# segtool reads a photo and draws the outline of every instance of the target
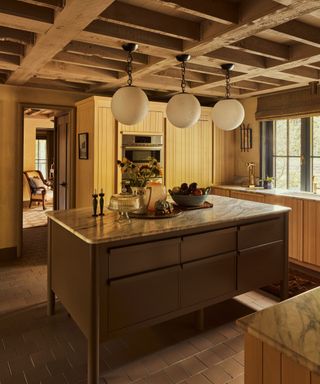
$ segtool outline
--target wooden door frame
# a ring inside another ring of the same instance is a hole
[[[67,200],[68,207],[72,208],[75,207],[75,189],[76,167],[76,108],[69,106],[49,104],[18,103],[18,133],[17,137],[18,155],[17,163],[18,163],[16,175],[17,185],[17,208],[18,214],[17,237],[17,256],[18,258],[22,256],[23,239],[23,177],[24,145],[24,111],[26,108],[53,109],[60,110],[70,114],[70,128],[68,132],[68,136],[69,142],[68,147],[69,153],[67,161],[67,166],[70,171],[68,174],[68,178],[69,192],[67,197],[68,201]]]

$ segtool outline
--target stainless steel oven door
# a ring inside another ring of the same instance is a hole
[[[124,157],[136,164],[143,164],[148,162],[150,158],[155,158],[162,168],[163,164],[162,147],[142,147],[126,146],[124,147],[123,148],[123,157]]]

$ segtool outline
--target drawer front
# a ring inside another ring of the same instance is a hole
[[[183,265],[182,278],[182,305],[187,306],[211,299],[236,290],[236,252],[226,254],[212,257],[208,259],[188,263]]]
[[[238,233],[238,249],[240,250],[265,244],[273,242],[280,240],[284,240],[284,228],[283,217],[281,216],[273,219],[248,225],[244,225],[240,226]]]
[[[276,283],[283,279],[285,261],[284,246],[284,241],[279,241],[274,243],[242,251],[238,255],[237,267],[238,275],[238,290],[250,290],[256,288],[258,288],[271,283]]]
[[[121,329],[170,312],[179,308],[179,277],[180,267],[172,267],[158,271],[146,273],[131,277],[117,280],[111,282],[109,288],[109,331]]]
[[[223,253],[230,252],[236,250],[236,227],[231,228],[209,232],[197,235],[192,235],[183,237],[181,245],[181,259],[182,263],[187,262],[193,260],[204,258]]]
[[[111,249],[109,252],[109,277],[110,279],[133,274],[179,264],[180,239],[174,239],[162,241],[152,242],[139,245]]]

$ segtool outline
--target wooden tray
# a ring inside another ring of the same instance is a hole
[[[212,208],[213,206],[213,204],[207,201],[204,202],[204,203],[199,206],[192,207],[186,206],[180,206],[174,203],[173,206],[176,208],[174,209],[179,209],[183,211],[192,210],[201,209]]]
[[[130,218],[141,219],[165,219],[175,217],[181,214],[182,212],[183,211],[179,208],[181,207],[175,207],[173,211],[173,212],[165,214],[157,214],[154,212],[148,212],[144,214],[134,213],[135,212],[130,212],[129,215]]]

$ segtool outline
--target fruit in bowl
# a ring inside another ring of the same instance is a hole
[[[205,202],[207,195],[210,191],[210,187],[204,188],[199,188],[196,182],[194,182],[189,185],[186,183],[182,183],[180,187],[175,187],[171,190],[169,192],[172,198],[177,205],[187,207],[196,207],[200,206]]]

